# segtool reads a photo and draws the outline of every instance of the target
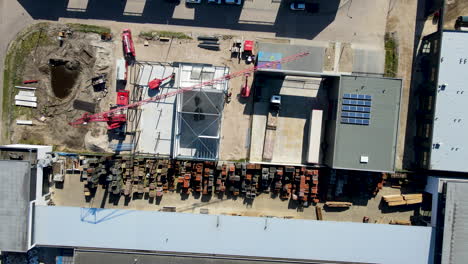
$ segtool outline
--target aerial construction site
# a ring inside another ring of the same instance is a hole
[[[366,156],[358,156],[356,162],[350,162],[353,150],[338,133],[353,135],[335,117],[338,106],[333,103],[334,98],[343,97],[350,108],[357,104],[346,121],[352,128],[374,136],[372,115],[379,115],[380,108],[370,112],[373,104],[380,104],[388,116],[379,133],[387,133],[383,141],[395,146],[398,106],[400,85],[398,80],[362,77],[347,77],[324,70],[328,62],[322,57],[329,49],[324,47],[286,44],[268,39],[221,35],[200,35],[192,33],[174,33],[169,37],[158,31],[134,33],[130,28],[115,32],[97,27],[92,30],[82,30],[86,25],[66,24],[37,24],[25,35],[40,31],[40,43],[25,59],[38,62],[33,65],[25,63],[22,75],[23,83],[15,86],[11,96],[15,98],[9,129],[10,141],[30,144],[53,145],[58,152],[50,178],[50,204],[152,210],[169,210],[240,215],[319,219],[361,222],[363,217],[372,217],[373,222],[409,221],[413,211],[384,214],[378,209],[382,195],[401,195],[398,188],[384,187],[390,185],[400,186],[402,177],[408,181],[408,175],[392,176],[395,169],[395,149],[382,151],[371,158],[379,162],[365,162]],[[384,96],[376,94],[374,83],[391,88]],[[368,171],[334,171],[334,167]],[[355,199],[365,201],[362,206],[352,206]],[[363,84],[358,95],[351,87]]]
[[[225,20],[237,9],[239,24],[214,25],[200,15],[206,3],[188,0],[184,6],[168,0],[163,6],[175,6],[172,18],[166,18],[164,23],[149,15],[140,15],[134,10],[140,2],[127,1],[123,17],[116,19],[96,17],[77,1],[69,1],[67,12],[75,15],[50,21],[46,16],[23,29],[9,45],[5,58],[1,133],[4,144],[0,148],[0,180],[12,187],[5,206],[16,210],[7,236],[16,236],[17,244],[0,240],[0,251],[27,252],[27,259],[61,258],[54,263],[65,263],[70,254],[76,263],[98,263],[101,257],[112,263],[142,263],[151,256],[147,263],[163,262],[162,257],[220,258],[243,262],[254,257],[260,262],[341,263],[403,263],[409,254],[412,263],[427,263],[435,218],[434,205],[445,206],[439,200],[442,183],[426,173],[430,164],[444,144],[429,144],[430,122],[429,92],[412,91],[413,47],[420,47],[413,33],[399,28],[416,19],[417,5],[381,0],[354,4],[350,1],[261,3],[226,1],[209,1],[210,15],[221,18],[221,8],[232,7]],[[431,55],[436,44],[429,37],[422,45]],[[183,17],[192,12],[199,24],[191,25]],[[397,19],[394,9],[415,11]],[[234,247],[230,238],[249,237]],[[425,20],[427,32],[438,29]],[[317,30],[307,28],[310,19],[315,21]],[[356,14],[374,10],[367,19]],[[421,96],[415,107],[410,97]],[[310,250],[300,247],[305,244],[314,244]],[[464,25],[463,18],[457,19],[457,26]],[[450,154],[462,147],[453,145]],[[414,123],[410,111],[417,112]],[[388,248],[393,248],[400,254],[392,254]],[[277,243],[288,237],[288,243]],[[23,227],[24,232],[12,232]]]

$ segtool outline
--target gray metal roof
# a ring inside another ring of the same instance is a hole
[[[446,197],[445,216],[442,252],[442,264],[460,264],[465,263],[468,258],[468,228],[465,226],[468,221],[468,184],[460,182],[448,182],[447,185]]]
[[[52,206],[35,206],[33,241],[38,245],[98,248],[138,250],[166,252],[192,253],[270,258],[322,260],[373,263],[397,263],[428,264],[432,228],[428,227],[387,225],[290,219],[249,217],[143,211]]]
[[[26,252],[28,248],[28,213],[30,193],[30,163],[27,161],[20,161],[0,160],[0,242],[0,251]]]
[[[74,264],[100,264],[104,263],[121,264],[137,263],[135,264],[148,263],[189,264],[215,264],[219,263],[226,264],[278,264],[301,263],[316,264],[325,263],[329,264],[342,263],[352,263],[350,262],[306,261],[294,262],[285,260],[261,259],[236,258],[213,256],[188,255],[168,254],[153,254],[133,252],[113,251],[108,251],[104,252],[100,251],[90,251],[77,249],[79,250],[75,250],[74,259]]]
[[[303,52],[307,52],[311,53],[307,56],[294,61],[289,62],[280,66],[282,70],[289,71],[314,72],[319,73],[323,71],[323,61],[325,53],[325,47],[319,46],[310,46],[294,45],[286,44],[272,43],[258,42],[258,55],[259,65],[263,62],[273,61],[281,59],[288,56]]]
[[[400,108],[401,86],[401,80],[393,79],[370,77],[346,76],[342,76],[340,82],[340,89],[338,98],[336,128],[332,168],[364,170],[367,171],[384,171],[391,172],[395,170],[395,157],[397,141],[398,124]],[[342,117],[343,95],[346,94],[355,94],[368,95],[372,96],[371,102],[370,125],[345,124],[341,122]],[[368,163],[362,163],[361,161],[361,156],[368,157]]]
[[[432,140],[432,149],[430,157],[430,169],[437,170],[468,172],[468,163],[465,162],[468,155],[468,137],[465,135],[468,130],[468,109],[465,104],[468,100],[468,44],[468,32],[456,31],[458,32],[444,31],[442,37],[440,61],[438,76],[438,85],[435,97],[435,109]],[[445,83],[445,87],[441,86]]]
[[[208,85],[177,95],[175,122],[174,147],[173,157],[183,159],[217,160],[219,155],[220,131],[225,98],[225,92],[228,88],[228,82],[224,80],[212,85]],[[229,73],[229,68],[218,66],[190,64],[180,64],[178,73],[180,83],[178,88],[183,88],[201,84],[212,79],[217,79]]]

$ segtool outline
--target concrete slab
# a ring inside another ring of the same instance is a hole
[[[281,117],[278,121],[277,133],[273,157],[272,162],[275,163],[298,164],[302,164],[303,158],[303,149],[305,137],[308,133],[303,132],[307,130],[306,126],[307,118],[306,119],[291,117]],[[286,101],[283,107],[293,106]]]
[[[68,3],[67,7],[67,11],[76,12],[87,12],[88,0],[69,0]]]
[[[137,151],[143,153],[166,155],[170,155],[171,153],[175,105],[176,97],[169,97],[159,101],[146,104],[141,107],[141,118],[139,122],[139,136],[137,144]],[[141,74],[136,82],[141,85],[143,100],[157,95],[156,91],[148,89],[147,85],[149,81],[155,78],[162,78],[169,75],[177,69],[167,65],[143,65],[141,68]],[[170,83],[163,83],[161,92],[165,93],[177,90],[177,87],[171,86]]]
[[[281,108],[277,122],[277,126],[272,158],[270,162],[276,164],[292,164],[301,165],[307,163],[308,137],[310,113],[314,109],[323,110],[326,117],[328,106],[328,99],[326,90],[322,86],[321,79],[297,76],[287,76],[284,80],[280,79],[267,78],[260,81],[265,88],[261,90],[261,101],[254,104],[255,113],[253,114],[250,162],[265,162],[262,158],[262,152],[265,147],[264,142],[266,127],[267,116],[269,108],[269,99],[272,95],[277,94],[281,95]]]
[[[195,18],[195,8],[189,8],[184,4],[180,4],[176,6],[175,7],[173,13],[172,18],[177,19],[181,19],[194,20]]]
[[[254,111],[252,121],[252,132],[250,148],[250,162],[262,162],[263,145],[264,143],[266,125],[269,106],[269,103],[265,102],[259,102],[254,105]]]
[[[278,11],[280,7],[280,3],[274,3],[270,0],[257,0],[253,1],[244,1],[244,5],[239,18],[239,24],[259,24],[274,25]]]
[[[370,74],[383,75],[384,71],[385,59],[385,50],[364,48],[356,47],[354,50],[353,65],[352,69],[353,73],[366,73]]]
[[[137,16],[141,16],[143,15],[144,7],[145,9],[146,0],[127,0],[126,3],[126,5],[124,11],[124,15]]]

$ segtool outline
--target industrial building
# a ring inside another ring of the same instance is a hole
[[[320,221],[217,215],[209,215],[144,211],[48,206],[35,206],[33,220],[33,242],[35,246],[51,247],[91,248],[99,252],[125,251],[137,254],[141,251],[147,255],[160,255],[178,257],[207,258],[211,261],[217,259],[274,260],[288,262],[294,261],[302,263],[401,263],[428,263],[431,250],[430,244],[432,231],[432,227],[406,226]],[[286,243],[282,243],[282,238],[295,237]],[[153,260],[157,260],[157,256],[153,256]]]
[[[465,105],[468,94],[466,86],[468,79],[466,73],[468,69],[468,32],[444,30],[425,37],[422,50],[423,62],[421,70],[426,79],[418,88],[417,135],[415,139],[416,147],[416,158],[420,167],[431,170],[461,172],[468,172],[468,166],[465,161],[468,154],[468,140],[465,135],[467,128],[465,121],[468,117],[468,112]]]
[[[324,48],[284,45],[278,49],[278,45],[259,43],[259,64],[279,59],[304,49],[310,53],[306,58],[287,64],[260,70],[256,74],[254,82],[255,98],[250,151],[250,161],[262,163],[282,163],[298,165],[312,164],[320,166],[328,166],[335,169],[345,169],[384,172],[394,172],[402,85],[401,80],[353,73],[331,73],[323,70],[323,63]],[[281,108],[276,116],[272,114],[270,99],[278,95],[281,99]]]
[[[224,80],[213,84],[207,84],[190,91],[180,93],[176,96],[164,98],[158,101],[140,106],[142,111],[137,113],[132,121],[136,132],[136,153],[157,155],[181,159],[192,159],[217,160],[219,155],[219,147],[221,123],[225,96],[228,86],[228,81]],[[136,101],[147,99],[156,95],[174,92],[181,89],[204,83],[223,76],[229,73],[229,68],[199,64],[166,64],[151,62],[137,62],[131,73],[131,83],[134,87],[133,92]],[[168,81],[163,83],[160,90],[150,90],[147,83],[156,78],[162,79],[172,74],[176,76],[175,80]]]
[[[14,252],[27,252],[31,243],[31,226],[32,222],[30,201],[36,201],[40,204],[44,204],[45,201],[43,197],[47,194],[48,189],[43,187],[43,176],[48,177],[44,170],[48,166],[47,157],[47,153],[52,151],[52,147],[48,146],[39,146],[17,144],[13,145],[0,146],[0,174],[1,188],[0,211],[0,221],[3,225],[0,229],[0,250]]]
[[[372,171],[382,171],[391,172],[395,170],[395,161],[400,108],[401,86],[401,80],[375,77],[351,76],[341,76],[338,90],[330,100],[337,103],[332,109],[331,117],[328,123],[326,164],[333,168]]]
[[[432,248],[434,248],[434,263],[446,264],[453,263],[465,263],[468,253],[466,250],[467,246],[467,242],[466,238],[468,234],[465,224],[467,220],[467,216],[468,206],[466,202],[468,190],[468,180],[461,178],[449,178],[430,176],[427,183],[426,192],[432,195],[432,210],[431,225],[434,229],[434,236]]]
[[[74,260],[78,263],[93,263],[106,257],[120,263],[125,262],[130,256],[134,259],[157,261],[175,261],[181,258],[192,259],[194,263],[206,263],[221,259],[234,263],[242,263],[253,261],[264,263],[402,263],[409,260],[413,263],[428,263],[432,255],[431,239],[434,230],[430,227],[305,220],[268,217],[253,217],[130,210],[53,206],[47,205],[47,189],[43,189],[39,195],[35,194],[36,186],[42,181],[37,177],[31,177],[31,172],[38,168],[47,168],[48,160],[55,159],[47,153],[52,151],[50,146],[11,145],[2,147],[0,153],[5,160],[0,161],[1,171],[0,176],[3,182],[8,182],[2,189],[3,197],[0,210],[3,224],[10,228],[2,229],[1,251],[25,252],[35,247],[50,248],[75,248]],[[296,237],[286,243],[281,243],[281,239],[287,237]],[[27,161],[27,155],[31,155],[33,162]]]

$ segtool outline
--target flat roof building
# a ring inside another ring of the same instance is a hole
[[[468,100],[468,78],[467,74],[468,70],[468,32],[460,32],[444,31],[442,37],[439,70],[437,76],[437,90],[435,94],[434,120],[432,138],[432,148],[430,158],[430,169],[436,170],[453,171],[461,171],[468,172],[468,166],[465,161],[468,156],[468,137],[466,137],[466,131],[468,131],[468,109],[465,104]]]
[[[339,92],[330,99],[337,104],[328,127],[329,138],[326,164],[335,169],[345,169],[393,172],[395,168],[395,162],[401,92],[401,80],[384,78],[356,76],[344,76],[340,77]]]
[[[431,250],[430,246],[432,227],[408,226],[322,221],[259,217],[252,217],[179,213],[52,206],[36,206],[34,212],[34,235],[33,240],[36,246],[97,248],[101,251],[121,249],[128,252],[142,250],[149,254],[164,254],[170,256],[205,257],[212,259],[224,258],[229,259],[266,260],[293,261],[319,263],[327,262],[376,263],[398,263],[427,264]]]
[[[465,263],[468,256],[468,239],[468,229],[465,224],[468,220],[468,190],[468,180],[459,178],[447,178],[430,176],[428,179],[425,192],[432,194],[432,202],[431,225],[434,229],[433,249],[434,263],[447,264],[457,264]]]
[[[0,229],[0,251],[24,252],[28,250],[28,222],[30,195],[30,183],[31,175],[30,162],[26,161],[14,161],[0,160],[0,222],[2,226]]]
[[[431,170],[462,172],[468,172],[468,165],[465,161],[468,154],[468,139],[465,134],[468,129],[468,109],[466,105],[468,98],[468,74],[468,31],[453,31],[445,30],[426,37],[424,45],[423,54],[427,59],[423,70],[427,77],[426,81],[420,87],[419,91],[418,128],[417,142],[418,146],[417,150],[418,155],[417,160],[421,167]]]
[[[324,58],[325,48],[293,45],[259,43],[259,63],[277,60],[306,50],[310,55],[285,65],[277,65],[272,69],[263,69],[255,75],[254,85],[255,95],[250,152],[250,161],[277,164],[312,164],[321,166],[326,165],[335,169],[344,169],[383,172],[394,172],[399,125],[402,83],[401,79],[384,78],[372,73],[368,76],[363,73],[356,74],[324,71],[322,66]],[[281,96],[281,106],[274,131],[269,131],[266,124],[270,122],[270,98],[275,95]],[[273,153],[267,160],[264,154],[266,149]],[[320,117],[312,118],[314,110],[317,115],[321,112]]]
[[[31,221],[30,202],[34,201],[40,204],[45,204],[44,196],[48,190],[43,188],[44,177],[49,177],[44,173],[44,169],[50,165],[50,159],[48,160],[47,153],[53,150],[51,146],[45,146],[14,144],[12,145],[0,146],[0,221],[1,225],[0,232],[0,251],[17,252],[25,252],[30,248],[31,236]]]

